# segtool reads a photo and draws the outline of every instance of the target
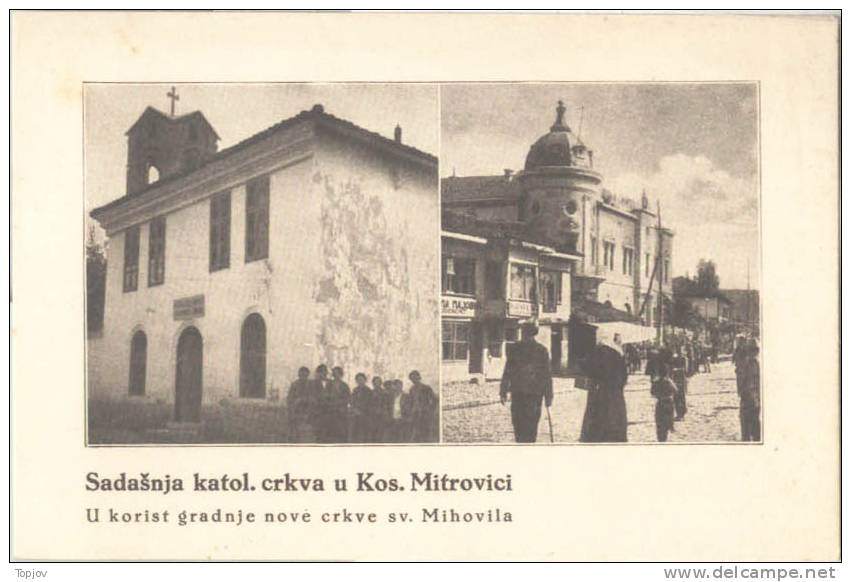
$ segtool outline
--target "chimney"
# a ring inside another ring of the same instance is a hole
[[[394,131],[394,141],[398,143],[402,143],[402,128],[397,124]]]

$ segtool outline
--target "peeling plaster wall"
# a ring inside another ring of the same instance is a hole
[[[358,371],[406,380],[408,371],[419,369],[425,381],[437,389],[440,347],[439,338],[439,221],[437,168],[432,171],[386,156],[378,156],[361,146],[320,138],[313,181],[313,197],[318,203],[316,275],[313,291],[316,304],[315,342],[320,361],[344,366],[349,379]]]

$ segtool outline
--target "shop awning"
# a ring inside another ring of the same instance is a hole
[[[607,335],[620,334],[622,344],[637,343],[656,340],[657,335],[657,328],[626,322],[598,322],[596,323],[588,323],[601,331],[605,331]]]

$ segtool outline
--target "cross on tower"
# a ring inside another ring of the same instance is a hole
[[[171,117],[175,117],[175,101],[179,101],[179,97],[174,86],[172,86],[171,91],[167,93],[167,96],[171,101],[170,109]]]
[[[562,100],[559,100],[556,110],[557,115],[555,123],[551,128],[555,130],[558,129],[562,129],[566,127],[564,120],[566,109]]]

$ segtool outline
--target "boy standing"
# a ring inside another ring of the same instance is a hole
[[[658,376],[652,381],[651,388],[651,395],[657,399],[655,410],[655,416],[657,439],[660,442],[666,442],[668,437],[668,433],[674,430],[674,411],[675,407],[674,402],[678,391],[676,386],[670,377],[670,372],[667,364],[662,363],[657,367]]]

